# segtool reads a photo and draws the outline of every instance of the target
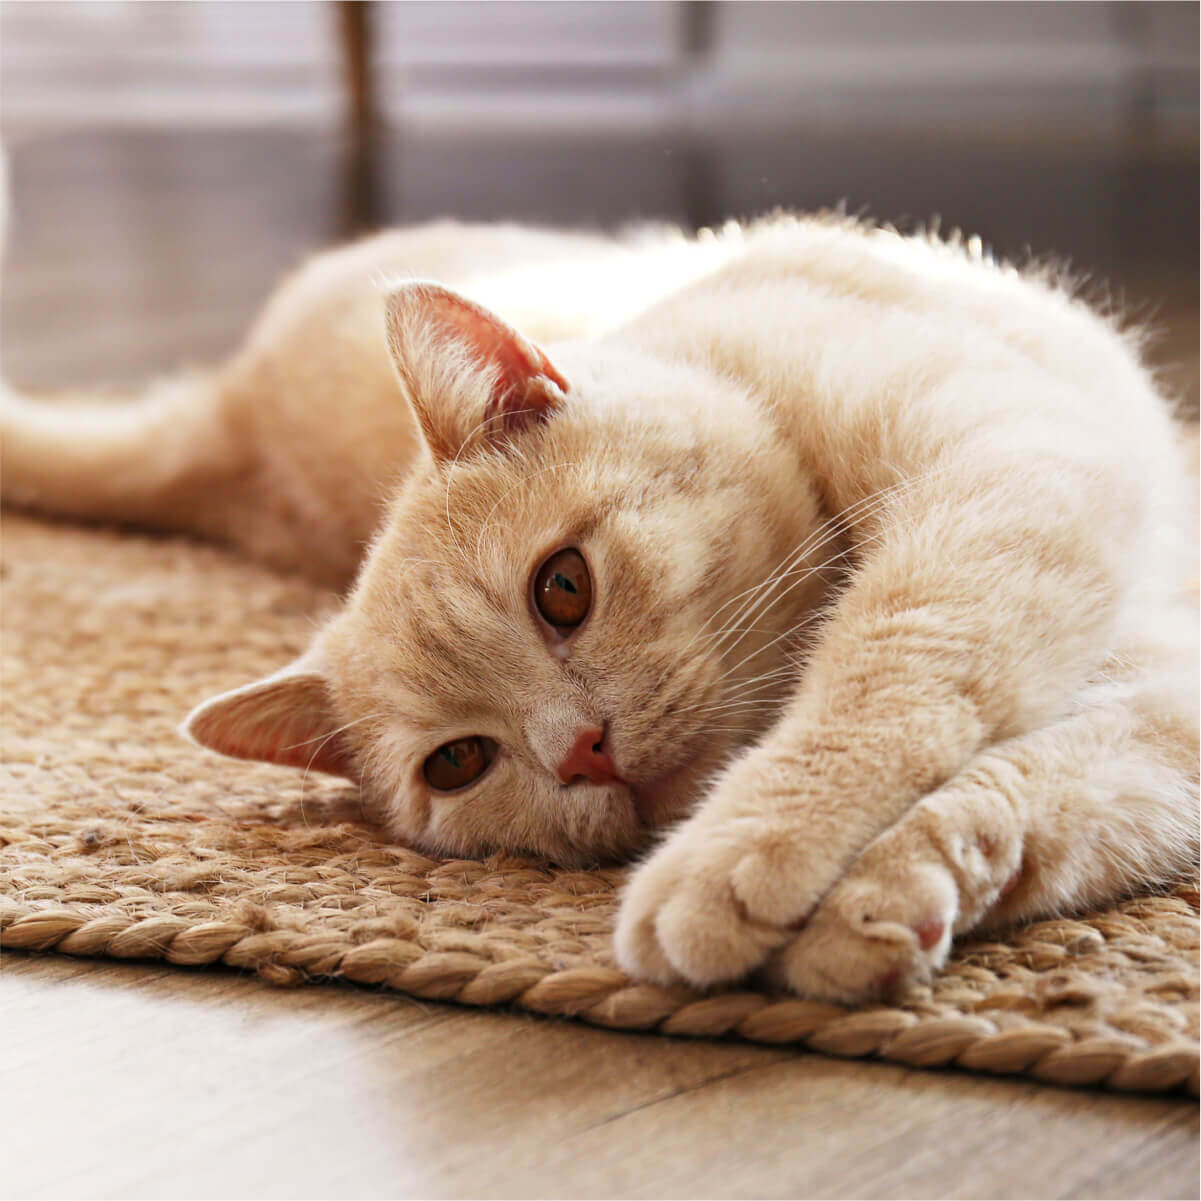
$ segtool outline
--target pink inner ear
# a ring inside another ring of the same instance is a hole
[[[497,379],[484,414],[485,421],[497,419],[503,430],[513,430],[543,419],[555,406],[568,389],[567,381],[538,347],[487,311],[452,293],[442,292],[431,306],[433,316],[455,336],[466,341],[480,361],[497,370]]]

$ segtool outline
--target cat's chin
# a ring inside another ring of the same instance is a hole
[[[686,815],[698,796],[698,765],[694,760],[648,782],[629,785],[632,802],[640,825],[647,830],[657,830]]]
[[[684,760],[668,771],[644,781],[634,780],[627,783],[636,817],[643,831],[650,833],[660,830],[689,815],[709,789],[713,781],[740,744],[737,740],[717,738],[698,730],[682,747]]]

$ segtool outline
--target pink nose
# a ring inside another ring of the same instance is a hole
[[[620,777],[614,764],[604,746],[605,731],[603,727],[594,726],[582,728],[578,733],[572,748],[556,771],[563,784],[568,784],[582,776],[593,783],[620,782]]]

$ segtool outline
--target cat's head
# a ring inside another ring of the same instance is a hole
[[[473,856],[500,849],[537,852],[569,864],[629,855],[657,828],[683,814],[730,755],[767,726],[790,673],[791,630],[821,597],[822,575],[804,571],[824,556],[819,544],[791,558],[817,524],[817,503],[760,411],[741,390],[707,373],[614,343],[562,345],[555,362],[494,315],[438,285],[408,283],[388,297],[390,343],[400,382],[423,434],[426,454],[407,474],[346,605],[302,659],[277,675],[203,704],[186,726],[194,739],[221,752],[342,774],[362,782],[368,803],[391,836],[438,853]]]

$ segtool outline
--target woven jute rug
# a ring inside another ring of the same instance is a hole
[[[44,524],[9,514],[4,523],[2,730],[4,767],[0,807],[0,943],[2,947],[254,970],[274,985],[335,978],[478,1006],[511,1006],[615,1028],[793,1044],[826,1053],[1029,1076],[1047,1082],[1161,1092],[1198,1090],[1198,894],[1195,884],[1074,920],[1042,922],[1001,941],[965,943],[934,986],[913,991],[900,1005],[851,1010],[745,990],[703,995],[636,984],[615,968],[608,944],[621,871],[568,872],[521,860],[437,861],[380,840],[361,816],[353,788],[295,772],[221,760],[186,745],[175,732],[180,718],[199,699],[273,669],[300,650],[331,597],[213,550],[187,543]]]

